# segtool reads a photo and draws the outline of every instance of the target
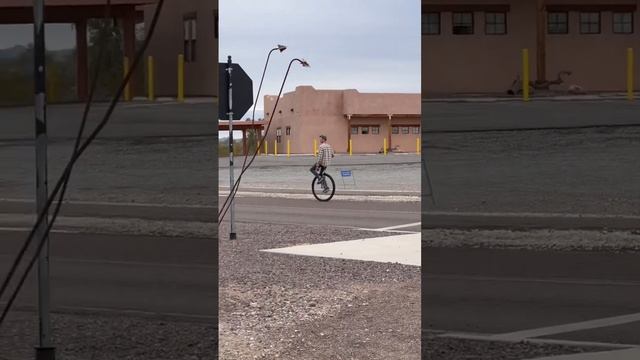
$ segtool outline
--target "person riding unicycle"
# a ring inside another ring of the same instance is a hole
[[[323,189],[325,193],[329,191],[329,187],[323,181],[322,175],[326,170],[330,163],[330,159],[334,157],[334,152],[332,147],[327,142],[327,137],[324,135],[320,135],[320,144],[316,160],[316,162],[310,169],[311,173],[315,176],[322,185]]]

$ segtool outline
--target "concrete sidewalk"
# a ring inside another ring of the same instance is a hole
[[[407,234],[336,242],[310,245],[303,245],[266,250],[261,251],[274,253],[296,255],[325,257],[343,259],[392,263],[416,266],[421,266],[421,255],[420,251],[421,233]]]
[[[598,352],[585,354],[585,353],[557,356],[546,357],[533,359],[534,360],[635,360],[640,359],[640,349],[634,348],[635,349],[619,350]]]

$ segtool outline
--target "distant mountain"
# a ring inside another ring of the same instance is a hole
[[[21,45],[17,45],[10,48],[0,49],[0,60],[12,60],[17,58],[26,52],[29,49],[26,47]]]

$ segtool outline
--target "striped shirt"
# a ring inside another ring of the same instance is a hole
[[[332,147],[327,143],[323,143],[319,146],[319,150],[317,156],[317,163],[324,167],[328,167],[330,163],[330,159],[333,157],[334,153]]]

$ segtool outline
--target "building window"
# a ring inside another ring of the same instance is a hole
[[[393,126],[392,129],[392,134],[399,134],[399,127],[395,126]]]
[[[276,134],[277,136],[281,136],[282,130],[281,128],[277,128],[276,130]]]
[[[422,35],[439,35],[441,30],[440,29],[440,13],[434,12],[429,12],[431,13],[426,13],[422,15]]]
[[[402,127],[401,130],[402,134],[409,134],[409,127]]]
[[[369,133],[369,128],[368,126],[365,126],[361,127],[361,134],[366,135],[370,134]]]
[[[358,127],[356,126],[351,126],[351,135],[357,135],[358,133]]]
[[[291,135],[291,127],[287,126],[285,130],[286,135],[289,136]]]
[[[506,13],[502,12],[486,12],[485,15],[485,33],[489,35],[502,35],[507,33]]]
[[[412,134],[420,134],[420,128],[419,126],[416,126],[412,127]]]
[[[581,34],[600,34],[600,12],[581,12],[580,15],[580,30]]]
[[[621,13],[613,13],[613,32],[616,34],[629,34],[633,33],[633,12],[623,12]]]
[[[372,126],[371,129],[372,134],[375,135],[379,135],[380,131],[380,127],[378,126]]]
[[[568,34],[568,12],[549,12],[548,15],[548,26],[547,24],[549,34]]]
[[[277,135],[276,138],[277,143],[282,143],[282,137],[279,135]]]
[[[453,18],[453,34],[458,35],[466,35],[474,33],[474,23],[473,19],[474,13],[472,12],[455,12],[452,14]]]
[[[197,22],[195,13],[189,15],[185,16],[183,21],[184,27],[184,56],[185,62],[196,62],[196,54]]]

